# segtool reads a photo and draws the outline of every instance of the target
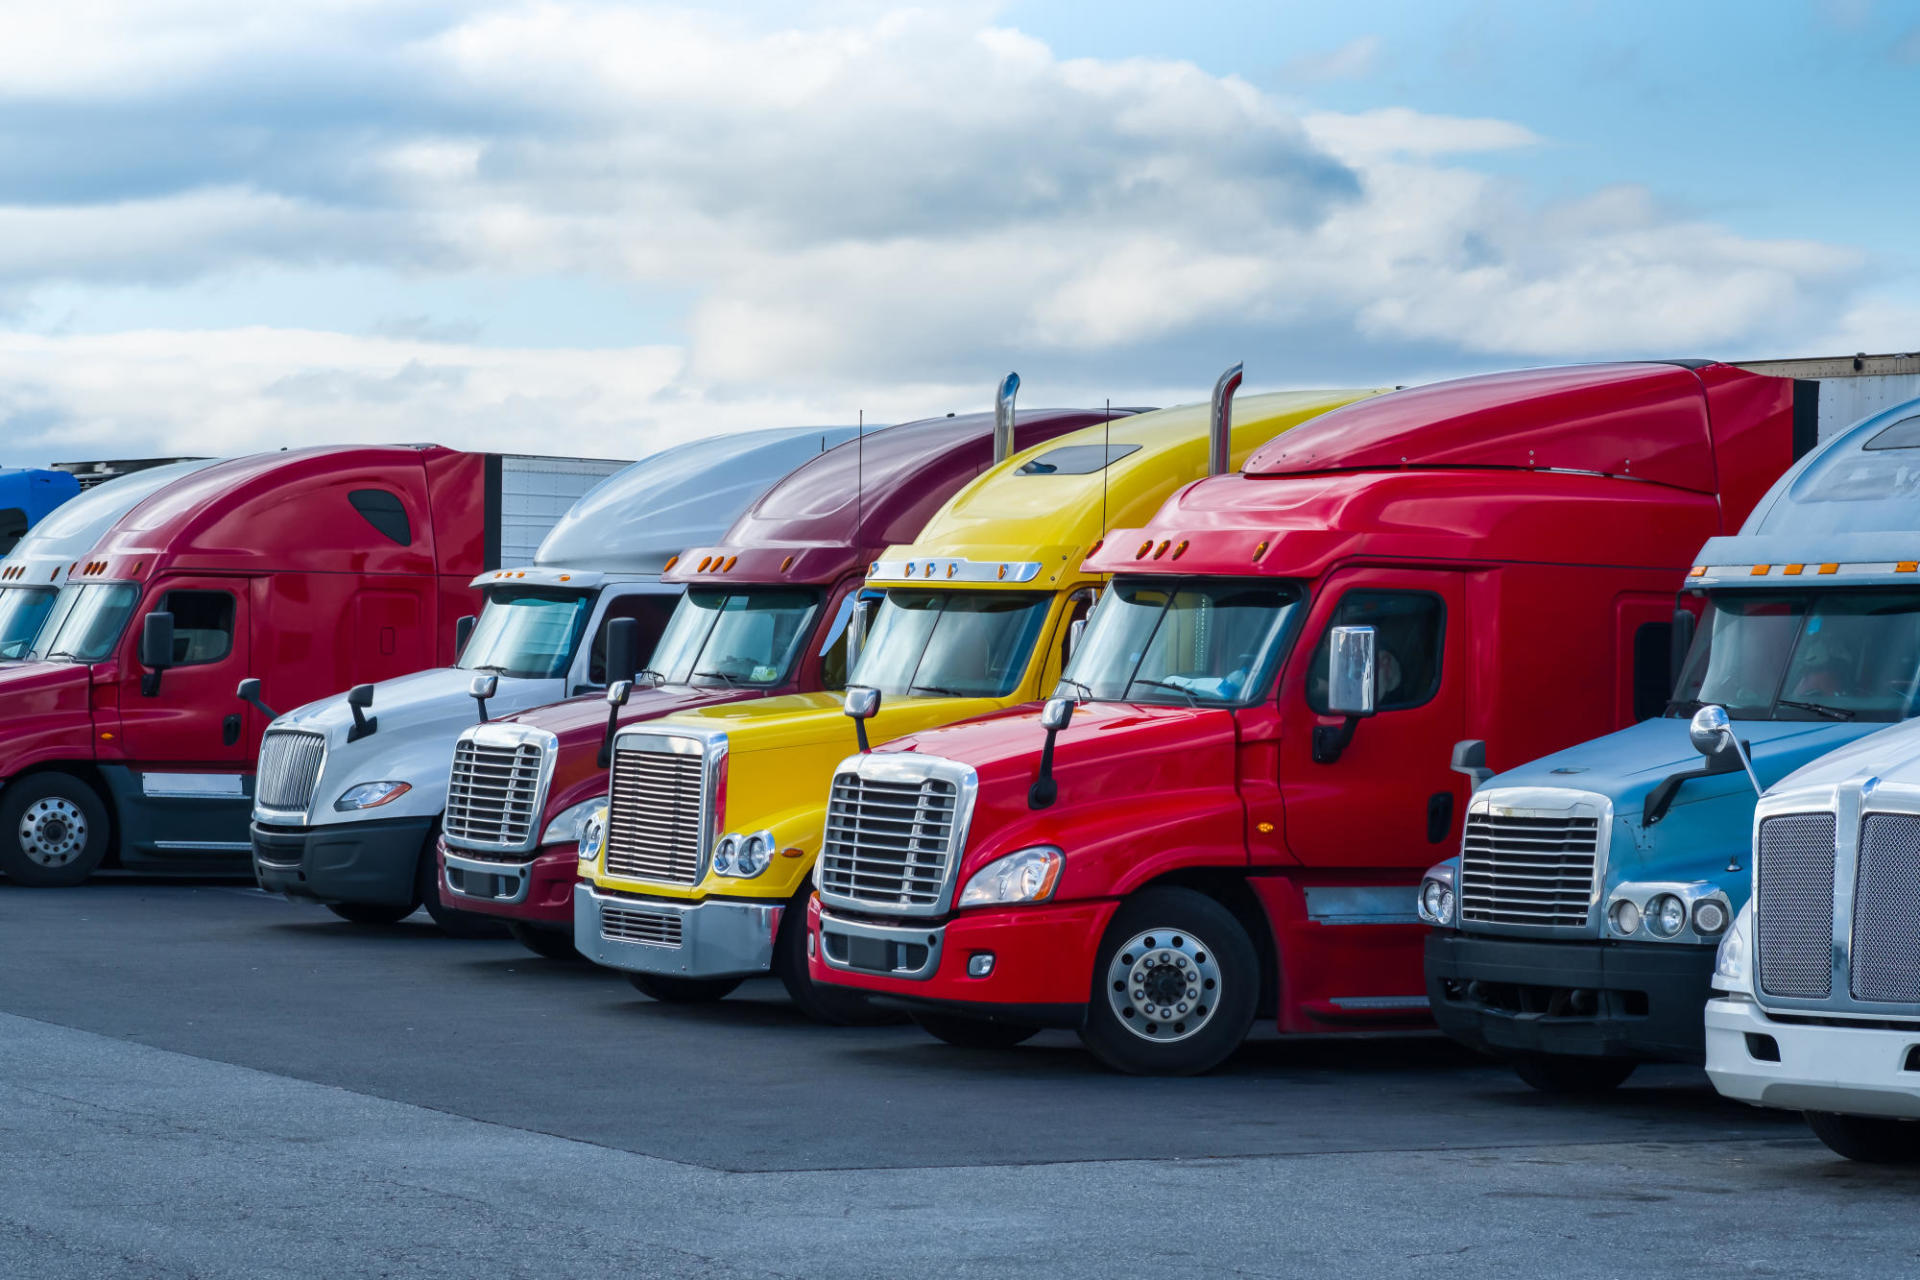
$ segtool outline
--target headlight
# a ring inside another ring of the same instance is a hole
[[[1733,994],[1747,994],[1751,992],[1751,904],[1742,907],[1736,916],[1732,926],[1718,946],[1712,985],[1716,989]]]
[[[1451,928],[1454,924],[1457,860],[1450,859],[1431,868],[1426,872],[1416,898],[1417,911],[1421,919],[1428,924]]]
[[[740,846],[740,836],[730,833],[723,836],[716,844],[712,860],[712,868],[715,873],[723,875],[734,875],[734,860]]]
[[[739,838],[733,852],[731,875],[742,878],[752,878],[762,873],[770,864],[774,851],[774,839],[770,831],[763,831]]]
[[[579,824],[577,842],[578,857],[583,861],[596,861],[601,854],[606,841],[608,813],[605,800],[597,801]]]
[[[1624,936],[1630,936],[1638,930],[1642,916],[1639,907],[1631,901],[1623,899],[1615,902],[1609,913],[1611,923],[1616,932]]]
[[[608,796],[602,795],[583,800],[562,810],[546,827],[539,842],[543,845],[581,842],[586,820],[598,809],[604,808],[608,802]]]
[[[1685,925],[1687,918],[1687,907],[1676,895],[1664,894],[1656,897],[1647,904],[1646,920],[1649,930],[1658,937],[1670,938],[1678,934]]]
[[[972,876],[961,894],[957,905],[961,907],[1040,901],[1050,896],[1056,887],[1064,856],[1056,847],[1039,846],[1017,851],[989,863]]]
[[[357,811],[377,807],[398,798],[411,790],[410,784],[402,781],[379,781],[355,785],[342,794],[334,803],[334,809],[343,812]]]

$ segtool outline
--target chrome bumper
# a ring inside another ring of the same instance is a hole
[[[582,881],[573,893],[576,950],[593,962],[611,968],[685,978],[720,978],[766,974],[773,966],[774,945],[785,909],[785,905],[713,898],[695,903],[603,893]],[[658,940],[637,940],[634,935],[645,935]]]
[[[851,973],[874,974],[916,981],[930,980],[938,970],[945,926],[886,926],[841,918],[821,909],[819,937],[823,962],[830,968]]]
[[[516,905],[525,901],[531,888],[533,863],[531,857],[525,863],[505,863],[456,855],[450,846],[444,853],[445,870],[443,887],[449,896]]]
[[[1716,1089],[1727,1097],[1769,1107],[1920,1119],[1920,1073],[1905,1069],[1910,1054],[1920,1043],[1920,1024],[1910,1030],[1780,1022],[1770,1018],[1750,1000],[1718,998],[1706,1006],[1707,1073]],[[1755,1045],[1778,1057],[1775,1062],[1755,1055]]]

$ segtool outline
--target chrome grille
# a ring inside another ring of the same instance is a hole
[[[324,759],[325,736],[316,733],[282,731],[266,733],[263,737],[256,773],[255,802],[261,809],[305,813],[311,804]]]
[[[682,917],[676,913],[655,911],[604,903],[601,907],[601,935],[608,940],[676,948],[682,945]]]
[[[526,849],[533,847],[542,803],[544,750],[538,741],[484,741],[470,733],[456,743],[442,828],[449,843],[465,848]]]
[[[1468,811],[1463,837],[1460,903],[1461,921],[1496,925],[1576,929],[1588,925],[1600,836],[1600,818],[1541,810],[1536,817],[1480,809]]]
[[[608,875],[653,882],[692,885],[704,874],[705,764],[702,754],[629,747],[615,752],[610,786],[606,870]]]
[[[911,781],[881,780],[846,770],[835,775],[831,788],[819,869],[821,892],[843,901],[906,914],[936,914],[942,909],[950,867],[957,856],[958,787],[950,780],[932,777]]]
[[[1920,816],[1905,814],[1868,814],[1861,825],[1850,958],[1850,990],[1856,1000],[1908,1004],[1920,1003]]]
[[[1831,992],[1836,818],[1830,813],[1783,815],[1762,820],[1758,835],[1757,879],[1754,902],[1755,938],[1761,991],[1779,997],[1826,998]]]

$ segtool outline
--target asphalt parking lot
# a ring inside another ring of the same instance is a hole
[[[1722,1103],[1696,1070],[1649,1070],[1614,1097],[1575,1105],[1534,1094],[1504,1072],[1432,1038],[1252,1043],[1221,1073],[1196,1080],[1137,1080],[1106,1074],[1062,1034],[1004,1052],[958,1051],[907,1027],[829,1030],[801,1020],[773,981],[752,983],[721,1005],[694,1009],[654,1005],[612,974],[539,960],[509,942],[451,942],[423,919],[367,930],[237,885],[116,882],[57,892],[0,888],[0,1273],[25,1276],[500,1275],[1086,1275],[1839,1275],[1912,1271],[1920,1262],[1920,1176],[1833,1159],[1794,1118]]]

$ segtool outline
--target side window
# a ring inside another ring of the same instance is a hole
[[[821,686],[824,691],[838,692],[845,689],[848,678],[848,642],[855,625],[854,610],[860,611],[858,624],[863,637],[871,623],[874,601],[870,598],[862,598],[857,591],[842,600],[821,650]]]
[[[412,542],[410,523],[403,503],[398,495],[386,490],[362,489],[351,491],[348,496],[350,504],[372,527],[397,545],[410,546]]]
[[[1673,631],[1671,622],[1649,622],[1641,625],[1634,631],[1632,672],[1633,716],[1636,723],[1661,715],[1673,691],[1672,650]]]
[[[642,666],[646,665],[680,597],[677,593],[626,593],[610,601],[596,631],[589,655],[588,681],[597,687],[606,684],[606,623],[619,618],[633,618],[639,623],[637,652]]]
[[[14,546],[29,529],[29,520],[25,511],[18,508],[0,508],[0,556],[12,550]]]
[[[174,659],[176,667],[214,663],[223,659],[232,651],[235,610],[234,597],[225,591],[168,591],[161,608],[174,617]]]
[[[1436,694],[1441,678],[1446,607],[1440,597],[1429,592],[1392,590],[1353,590],[1344,595],[1328,626],[1373,626],[1376,633],[1376,711],[1384,712],[1407,709],[1424,704]],[[1328,636],[1323,633],[1315,650],[1307,684],[1308,702],[1313,711],[1327,715]]]
[[[1058,672],[1063,676],[1070,660],[1074,622],[1087,619],[1097,597],[1097,590],[1093,588],[1081,588],[1070,597],[1067,610],[1062,622],[1059,641]]]

